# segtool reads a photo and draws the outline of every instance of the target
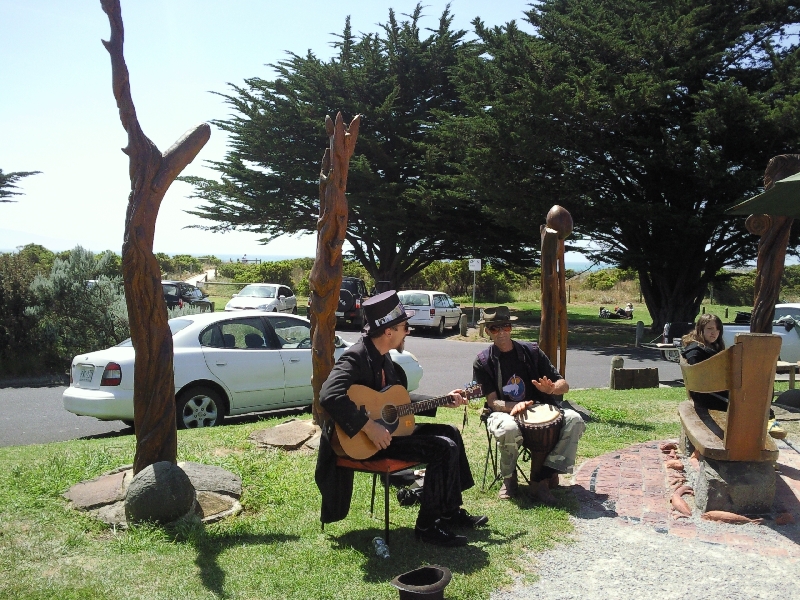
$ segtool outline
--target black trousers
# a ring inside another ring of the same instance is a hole
[[[428,523],[459,508],[462,503],[462,491],[471,488],[474,484],[460,432],[454,426],[443,424],[426,424],[418,424],[411,435],[394,437],[389,447],[378,452],[373,458],[391,458],[405,460],[414,460],[426,463],[426,467],[421,505],[418,522]]]

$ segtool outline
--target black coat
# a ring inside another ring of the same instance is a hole
[[[332,418],[323,428],[315,474],[315,480],[322,496],[321,523],[328,523],[344,519],[349,512],[353,483],[353,471],[336,468],[336,455],[330,444],[335,422],[351,437],[358,433],[370,418],[350,400],[347,391],[353,384],[363,385],[375,390],[383,389],[382,371],[385,372],[385,385],[406,385],[405,375],[400,368],[394,364],[389,354],[381,355],[368,337],[364,337],[346,350],[337,361],[320,391],[320,404]],[[418,414],[435,417],[436,409]]]

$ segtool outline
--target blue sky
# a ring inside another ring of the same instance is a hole
[[[97,0],[0,0],[0,167],[5,171],[43,171],[20,182],[23,193],[15,204],[0,204],[0,251],[35,241],[57,251],[80,245],[95,251],[110,249],[120,252],[129,185],[127,157],[119,150],[127,143],[112,95],[109,56],[99,40],[109,38],[108,21]],[[412,12],[415,0],[369,0],[272,2],[252,0],[122,0],[125,29],[125,56],[131,76],[132,94],[142,128],[163,152],[186,131],[202,122],[229,116],[228,107],[212,91],[226,92],[228,82],[239,83],[249,76],[273,77],[267,65],[281,60],[287,51],[303,54],[309,49],[324,59],[331,55],[332,33],[341,33],[347,15],[351,15],[354,32],[376,32],[378,23],[386,21],[390,6],[399,14]],[[286,237],[267,246],[257,244],[257,235],[238,232],[214,234],[187,227],[204,221],[183,212],[196,206],[189,186],[177,181],[168,191],[158,217],[154,250],[169,253],[257,254],[314,256],[314,236]],[[456,26],[471,31],[470,20],[479,15],[488,25],[501,25],[513,19],[521,22],[527,2],[501,0],[490,3],[473,0],[451,0]],[[222,160],[226,146],[226,135],[212,126],[211,140],[184,173],[212,177],[215,173],[202,165],[207,160]],[[446,1],[427,0],[422,26],[435,27]]]

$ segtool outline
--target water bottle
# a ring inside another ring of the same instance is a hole
[[[389,549],[385,541],[380,537],[376,537],[372,539],[372,545],[375,552],[376,556],[380,558],[386,559],[390,558]]]

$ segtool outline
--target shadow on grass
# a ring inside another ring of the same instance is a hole
[[[362,565],[364,582],[379,583],[388,581],[396,576],[426,564],[445,566],[454,573],[466,574],[476,572],[488,566],[490,562],[489,554],[483,549],[475,546],[476,541],[482,544],[506,544],[513,539],[525,534],[521,532],[512,537],[499,537],[492,530],[491,525],[475,530],[459,530],[458,533],[468,537],[470,543],[466,546],[451,548],[432,545],[417,541],[411,528],[392,530],[389,544],[391,560],[380,559],[372,553],[371,538],[384,535],[382,529],[351,531],[339,536],[328,536],[332,542],[334,550],[354,550],[359,552],[365,557]]]
[[[221,554],[230,547],[248,545],[258,545],[267,546],[296,541],[300,538],[296,535],[276,534],[259,535],[253,534],[234,534],[210,535],[203,524],[198,521],[192,521],[175,527],[176,540],[192,545],[197,553],[195,563],[199,570],[199,576],[204,587],[220,598],[230,598],[224,589],[226,575],[225,571],[219,564],[218,559]]]

